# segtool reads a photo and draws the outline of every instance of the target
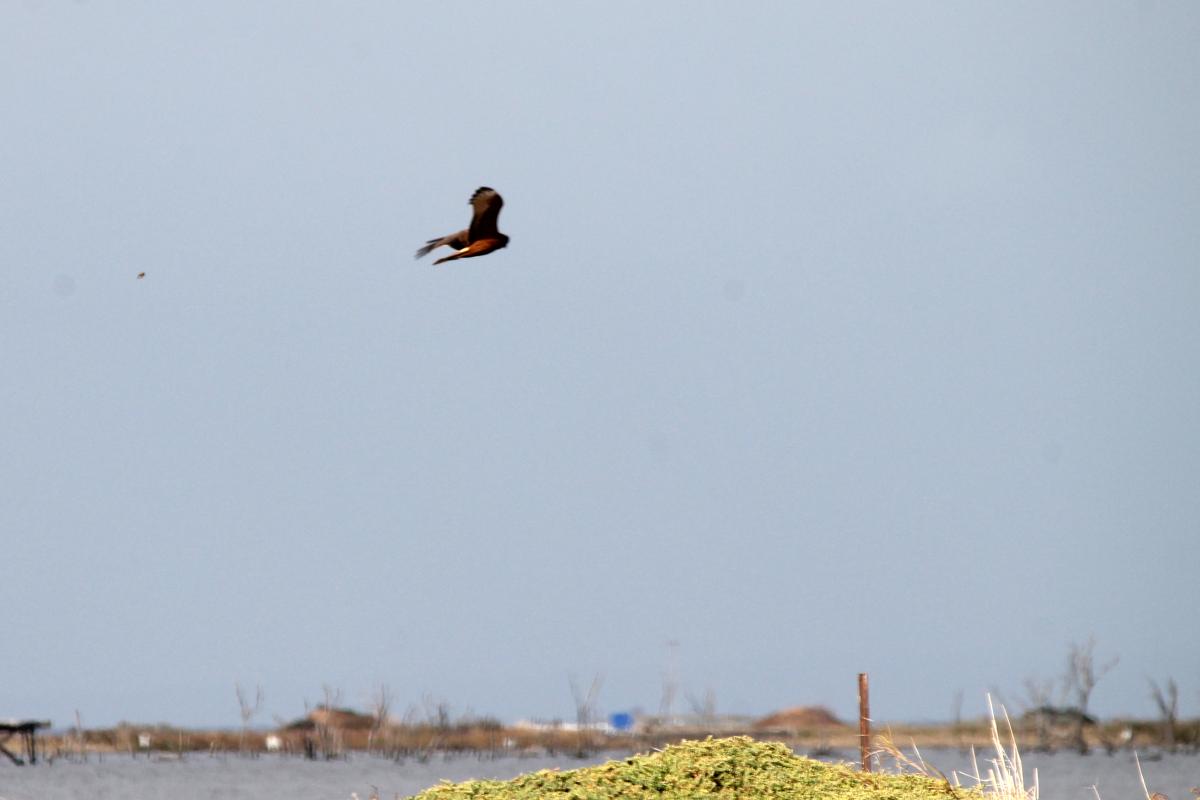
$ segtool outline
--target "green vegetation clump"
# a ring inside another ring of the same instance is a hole
[[[832,765],[797,756],[783,744],[758,742],[746,736],[683,742],[654,753],[570,771],[545,770],[523,775],[508,781],[472,781],[456,784],[444,783],[415,796],[421,800],[531,800],[536,797],[587,800],[658,798],[772,798],[806,800],[936,800],[980,798],[979,792],[953,788],[945,781],[916,775],[864,773],[845,765]]]

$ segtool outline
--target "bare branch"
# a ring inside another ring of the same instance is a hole
[[[1160,686],[1154,679],[1148,679],[1151,690],[1151,696],[1159,710],[1162,727],[1163,745],[1170,750],[1174,750],[1176,746],[1176,728],[1178,716],[1178,687],[1174,679],[1169,677],[1166,682],[1165,688]]]
[[[1090,636],[1084,645],[1072,643],[1069,648],[1066,671],[1063,680],[1065,689],[1074,695],[1076,703],[1075,711],[1078,716],[1075,737],[1075,744],[1080,753],[1087,753],[1088,749],[1083,733],[1091,694],[1099,680],[1116,666],[1120,658],[1116,657],[1097,667],[1094,656],[1095,640],[1094,636]]]
[[[261,685],[256,685],[256,693],[253,705],[249,702],[245,693],[239,683],[235,683],[235,692],[239,708],[239,712],[242,724],[239,736],[239,753],[245,754],[246,750],[245,743],[246,737],[251,720],[261,710],[264,699],[264,694]]]

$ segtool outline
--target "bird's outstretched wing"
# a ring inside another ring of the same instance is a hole
[[[471,243],[483,239],[490,239],[499,237],[498,226],[498,216],[503,205],[503,200],[497,192],[489,187],[480,187],[471,198],[470,203],[473,207],[473,216],[469,229],[468,237]]]

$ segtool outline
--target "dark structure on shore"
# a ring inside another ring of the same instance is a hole
[[[37,763],[36,731],[41,728],[49,728],[52,724],[48,721],[11,721],[0,721],[0,753],[6,756],[16,765],[24,765],[27,761],[31,764]],[[5,745],[14,734],[20,736],[25,754],[24,760],[9,750]]]

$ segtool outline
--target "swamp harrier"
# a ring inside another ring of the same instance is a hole
[[[443,237],[430,240],[416,252],[416,258],[420,258],[442,245],[448,245],[458,251],[434,261],[435,265],[456,259],[480,256],[505,247],[509,241],[509,237],[498,231],[498,216],[503,205],[503,200],[497,192],[488,187],[481,187],[474,193],[469,202],[473,207],[473,215],[469,228]]]

